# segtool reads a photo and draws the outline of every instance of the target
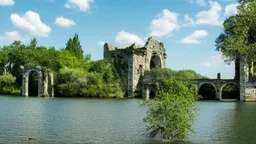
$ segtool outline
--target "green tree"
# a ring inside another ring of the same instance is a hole
[[[75,56],[79,59],[83,59],[84,55],[83,57],[83,52],[82,47],[79,40],[78,34],[75,34],[75,35],[72,40],[71,37],[66,44],[66,50],[68,50],[71,54]]]
[[[195,113],[197,109],[195,102],[197,98],[195,94],[195,90],[191,84],[190,84],[186,78],[190,77],[188,73],[184,73],[184,71],[174,71],[166,69],[161,70],[153,70],[153,74],[154,73],[158,72],[158,76],[162,78],[156,78],[157,92],[155,99],[151,100],[145,101],[145,105],[149,106],[149,110],[147,111],[147,115],[144,121],[148,123],[147,130],[150,131],[150,136],[154,137],[158,135],[161,135],[163,139],[167,140],[182,139],[188,136],[189,132],[193,132],[192,123],[195,118]],[[175,74],[178,77],[174,77]]]
[[[28,48],[33,49],[37,48],[37,42],[36,38],[34,38],[30,41],[30,45],[29,43]]]

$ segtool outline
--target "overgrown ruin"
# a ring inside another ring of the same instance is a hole
[[[114,68],[121,81],[121,86],[127,97],[148,97],[148,88],[143,86],[143,77],[145,71],[149,71],[154,68],[166,68],[166,59],[167,57],[165,48],[163,43],[151,37],[149,37],[146,43],[143,47],[138,47],[134,44],[125,48],[118,48],[109,43],[105,43],[104,48],[104,59],[111,64]]]
[[[22,67],[23,71],[22,86],[22,96],[29,96],[29,79],[31,72],[36,72],[38,76],[38,95],[36,96],[54,97],[54,81],[53,72],[52,72],[48,69],[44,67],[38,66],[34,68],[32,67]]]

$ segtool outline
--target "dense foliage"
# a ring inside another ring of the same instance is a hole
[[[201,78],[203,77],[191,70],[176,71],[168,69],[154,69],[147,73],[156,77],[155,82],[157,86],[157,92],[156,97],[152,100],[145,101],[145,105],[149,106],[149,110],[147,112],[147,117],[143,120],[148,123],[147,130],[150,131],[150,136],[153,137],[161,135],[162,138],[167,140],[180,139],[184,138],[188,136],[189,132],[193,132],[192,123],[195,118],[195,113],[197,109],[195,102],[198,98],[195,92],[195,86],[189,82],[189,79],[196,78]]]
[[[224,31],[222,32],[216,40],[216,50],[220,51],[224,54],[223,55],[227,57],[229,61],[235,61],[237,67],[236,68],[236,76],[240,75],[239,74],[239,57],[245,58],[249,65],[249,69],[251,66],[251,62],[252,62],[256,61],[256,16],[255,18],[256,12],[256,1],[254,0],[239,0],[240,4],[238,7],[238,14],[234,16],[232,16],[226,19],[223,24]],[[238,77],[235,78],[238,79]]]
[[[68,40],[66,44],[66,48],[56,49],[53,47],[37,46],[37,41],[34,37],[28,45],[23,44],[19,41],[15,41],[11,44],[6,46],[0,47],[0,74],[4,78],[8,78],[12,76],[14,79],[8,83],[8,91],[6,87],[1,87],[0,93],[7,93],[9,94],[14,93],[20,95],[22,83],[22,75],[23,71],[22,67],[35,67],[39,66],[46,67],[50,69],[54,72],[55,82],[55,96],[74,96],[97,97],[123,97],[123,93],[120,87],[118,78],[113,71],[112,67],[106,62],[101,60],[97,61],[90,61],[90,55],[86,55],[84,56],[82,48],[77,34],[75,34],[74,38]],[[31,73],[29,81],[31,85],[29,87],[29,94],[36,94],[37,88],[37,84],[38,78],[36,73]]]

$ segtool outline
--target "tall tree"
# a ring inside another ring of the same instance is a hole
[[[219,36],[216,40],[216,50],[220,51],[224,54],[223,55],[229,58],[229,61],[235,61],[238,65],[239,57],[237,56],[243,56],[249,64],[251,64],[251,62],[256,60],[256,6],[256,1],[254,0],[239,0],[240,4],[238,7],[238,14],[229,18],[225,20],[224,25],[223,23],[224,30]],[[236,76],[238,76],[239,67],[236,67]],[[249,66],[250,69],[250,65]]]
[[[30,41],[29,47],[28,45],[28,48],[33,49],[35,49],[37,46],[37,41],[35,37]]]
[[[72,40],[71,37],[66,44],[66,50],[68,50],[71,54],[75,56],[79,59],[83,59],[84,55],[83,57],[83,52],[82,47],[79,40],[78,34],[75,34],[75,35]]]

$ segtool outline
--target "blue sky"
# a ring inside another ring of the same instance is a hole
[[[9,44],[14,40],[20,40],[27,44],[31,38],[36,37],[38,41],[38,45],[53,46],[57,48],[64,48],[68,39],[78,33],[85,54],[91,54],[93,60],[103,59],[103,43],[108,42],[120,47],[125,47],[135,42],[138,45],[143,45],[148,37],[152,36],[164,43],[167,53],[167,67],[178,70],[185,69],[191,69],[205,76],[212,78],[216,78],[219,71],[223,78],[234,78],[234,68],[233,64],[229,65],[225,63],[220,53],[215,51],[215,40],[222,31],[222,21],[229,16],[236,14],[236,8],[237,4],[236,0],[217,0],[213,1],[203,0],[0,0],[0,17],[1,21],[0,28],[0,45],[5,45]]]

